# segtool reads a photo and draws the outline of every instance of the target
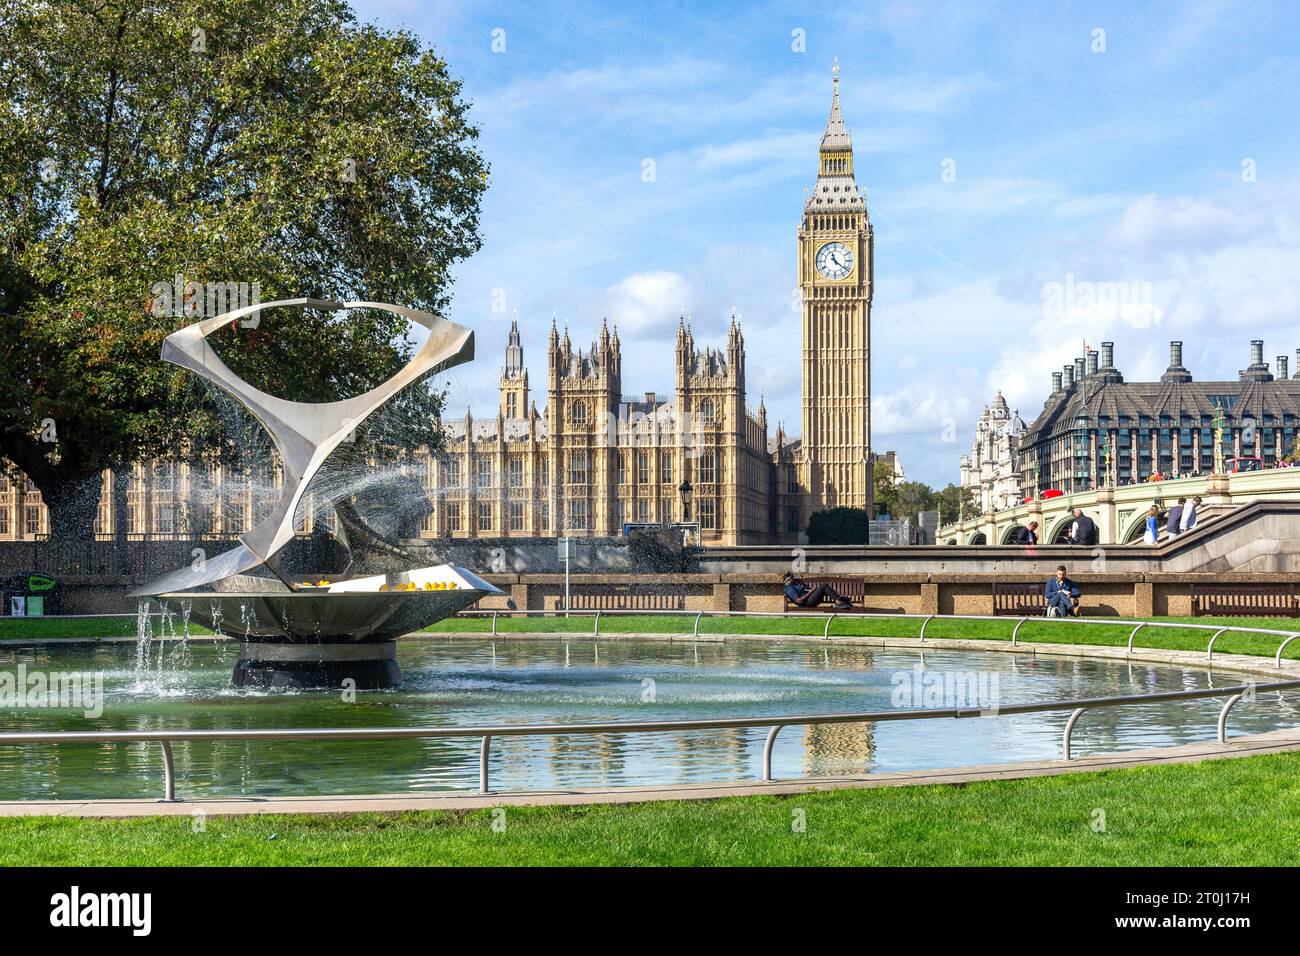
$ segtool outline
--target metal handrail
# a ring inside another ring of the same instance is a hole
[[[490,617],[492,636],[500,636],[497,626],[498,617],[540,616],[553,617],[580,617],[588,615],[673,616],[693,615],[692,637],[700,637],[699,624],[702,617],[806,618],[820,620],[836,616],[825,612],[712,610],[614,609],[587,610],[509,609],[488,609],[468,608],[457,613],[461,617]],[[1053,626],[1070,625],[1133,626],[1126,647],[1131,654],[1137,632],[1146,628],[1215,630],[1207,648],[1207,654],[1212,660],[1214,643],[1222,633],[1248,633],[1272,635],[1284,638],[1274,656],[1276,666],[1281,667],[1282,651],[1293,641],[1300,637],[1300,631],[1268,628],[1158,621],[1142,621],[1118,618],[1053,618]],[[874,619],[922,619],[922,638],[930,620],[983,620],[1010,623],[1013,618],[999,615],[953,614],[917,614],[899,612],[857,616]],[[83,615],[47,615],[43,619],[117,617],[137,617],[133,614],[106,613]],[[1036,618],[1018,618],[1013,630],[1011,644],[1016,647],[1021,626]],[[823,635],[829,637],[829,621]],[[160,616],[162,612],[149,612],[150,616]]]
[[[498,736],[556,736],[683,731],[770,727],[764,747],[762,780],[771,781],[772,750],[779,730],[787,726],[877,722],[903,720],[985,717],[1072,710],[1063,735],[1063,759],[1071,760],[1071,734],[1079,718],[1087,709],[1228,696],[1229,700],[1218,717],[1218,742],[1225,743],[1227,712],[1245,695],[1300,687],[1300,678],[1288,681],[1130,695],[1020,704],[990,708],[942,708],[851,713],[790,715],[657,721],[619,721],[577,724],[515,724],[456,727],[358,728],[288,728],[250,729],[0,732],[0,745],[129,742],[156,742],[161,745],[164,761],[164,802],[176,801],[172,741],[246,740],[365,740],[415,738],[480,738],[480,793],[489,793],[489,760],[491,739]]]
[[[544,609],[481,609],[471,608],[457,612],[460,617],[491,616],[493,636],[501,636],[495,627],[498,615],[508,617],[528,616],[567,617],[588,615],[671,616],[694,615],[692,637],[700,636],[699,624],[702,617],[806,618],[826,621],[823,637],[829,638],[829,624],[837,615],[833,612],[796,612],[721,610],[652,610],[618,609],[556,611]],[[1137,632],[1147,628],[1191,629],[1214,632],[1207,646],[1207,656],[1213,660],[1213,647],[1219,636],[1225,633],[1248,633],[1269,635],[1284,638],[1274,657],[1275,666],[1281,667],[1282,651],[1294,640],[1300,637],[1300,632],[1270,628],[1160,621],[1145,621],[1117,618],[1066,618],[1051,619],[1053,626],[1067,625],[1133,626],[1126,643],[1127,653],[1132,653]],[[954,614],[916,614],[900,612],[854,616],[866,619],[917,619],[922,621],[920,640],[924,642],[926,629],[932,619],[992,621],[1007,623],[1016,620],[1011,639],[1012,646],[1016,646],[1020,628],[1034,618],[1012,618],[1000,615]],[[786,637],[800,635],[776,635]]]

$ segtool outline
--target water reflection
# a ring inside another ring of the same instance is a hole
[[[135,668],[135,646],[51,647],[0,652],[0,673],[24,663],[30,669],[103,671],[106,697],[102,718],[90,721],[74,710],[0,708],[0,725],[4,730],[379,726],[384,727],[696,718],[891,709],[897,678],[923,662],[923,675],[973,671],[996,679],[1001,704],[1208,687],[1242,682],[1238,675],[1139,662],[954,651],[867,648],[835,643],[744,641],[714,643],[447,638],[401,642],[398,655],[408,683],[400,690],[362,693],[354,703],[324,692],[269,692],[228,686],[237,648],[232,644],[193,643],[164,667]],[[183,795],[397,792],[476,788],[478,777],[477,738],[339,742],[229,741],[177,744],[175,758]],[[492,780],[498,790],[625,786],[749,778],[759,774],[765,728],[703,732],[554,737],[501,737],[493,740]],[[777,777],[908,770],[1057,757],[1067,712],[967,719],[789,727],[779,736],[773,759]],[[0,747],[0,799],[154,797],[161,790],[161,761],[156,744]],[[1220,700],[1211,699],[1088,711],[1075,730],[1074,749],[1080,755],[1213,739]],[[1235,707],[1229,724],[1233,735],[1295,725],[1300,696],[1272,693]]]

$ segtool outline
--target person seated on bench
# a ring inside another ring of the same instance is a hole
[[[786,572],[783,577],[783,592],[788,602],[801,607],[816,607],[827,600],[833,601],[837,609],[850,609],[852,605],[848,598],[841,596],[832,586],[824,582],[812,587],[795,577],[792,572]]]
[[[1048,616],[1060,617],[1081,615],[1079,602],[1081,592],[1077,585],[1066,576],[1066,566],[1059,565],[1054,577],[1048,579],[1045,589],[1045,596],[1048,606]]]

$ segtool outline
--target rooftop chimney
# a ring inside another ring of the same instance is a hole
[[[1098,370],[1098,353],[1094,350],[1089,350],[1086,355],[1087,373],[1091,376],[1096,374]]]
[[[1066,390],[1074,386],[1074,375],[1075,367],[1072,365],[1067,365],[1063,367],[1063,386]]]
[[[1085,361],[1083,357],[1079,357],[1074,360],[1074,381],[1081,383],[1085,375]]]
[[[1295,378],[1300,379],[1300,347],[1296,351],[1297,362],[1296,369],[1294,375]]]
[[[1170,364],[1167,370],[1161,377],[1161,382],[1190,382],[1192,378],[1191,374],[1183,365],[1182,348],[1183,344],[1181,340],[1172,340],[1170,344]]]
[[[1103,385],[1108,384],[1123,383],[1123,377],[1114,366],[1114,343],[1109,341],[1102,341],[1100,352],[1100,368],[1098,369],[1094,363],[1091,374],[1095,375],[1099,383]]]
[[[1288,357],[1285,355],[1278,355],[1276,358],[1276,376],[1279,380],[1288,378]]]
[[[1251,363],[1245,370],[1241,371],[1239,377],[1241,381],[1271,381],[1273,377],[1263,359],[1263,340],[1250,340],[1250,351]]]
[[[1055,393],[1061,391],[1063,378],[1062,372],[1054,372],[1051,374],[1052,386],[1052,392]],[[1298,359],[1298,367],[1300,367],[1300,359]]]

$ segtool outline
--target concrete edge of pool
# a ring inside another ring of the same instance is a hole
[[[1060,644],[1024,641],[1013,645],[1007,640],[950,638],[933,638],[923,641],[917,638],[877,637],[859,635],[822,637],[817,635],[747,633],[686,635],[651,632],[625,632],[593,634],[565,632],[502,632],[495,636],[496,640],[596,641],[602,643],[616,643],[628,641],[654,641],[670,643],[725,643],[739,641],[792,642],[832,645],[903,648],[922,650],[963,649],[1033,655],[1098,658],[1172,664],[1215,670],[1226,670],[1276,678],[1300,677],[1300,658],[1284,658],[1279,668],[1271,656],[1232,654],[1217,650],[1211,660],[1204,650],[1182,651],[1136,646],[1129,652],[1125,646],[1094,644]],[[107,637],[103,638],[52,638],[0,640],[0,650],[15,650],[24,648],[87,647],[136,642],[134,637]],[[405,635],[398,640],[481,640],[493,637],[483,632],[465,631],[417,632]],[[235,641],[239,638],[203,635],[188,639],[202,642]],[[154,640],[174,641],[180,638],[167,637]],[[1289,632],[1282,631],[1277,635],[1284,638]]]
[[[726,797],[796,795],[829,790],[907,786],[950,785],[1160,765],[1281,753],[1300,750],[1300,727],[1232,738],[1225,744],[1208,742],[1064,760],[1042,760],[946,769],[763,781],[738,781],[644,787],[466,794],[454,792],[306,797],[220,797],[165,803],[149,799],[41,801],[0,801],[0,816],[55,816],[85,818],[111,818],[202,815],[215,816],[266,814],[340,814],[365,812],[458,811],[511,806],[567,806],[717,799]]]
[[[84,800],[0,801],[0,817],[53,816],[100,818],[208,815],[389,813],[428,810],[458,811],[507,806],[587,805],[711,799],[759,795],[795,795],[828,790],[899,786],[949,785],[1014,779],[1300,751],[1299,727],[1233,737],[1223,744],[1213,741],[1090,756],[935,769],[792,779],[727,781],[618,788],[545,790],[480,794],[458,791],[412,794],[381,794],[310,797],[210,797],[167,803],[148,798]],[[754,640],[938,650],[992,650],[1033,655],[1095,658],[1171,664],[1246,673],[1277,679],[1300,676],[1300,660],[1285,660],[1279,668],[1271,657],[1217,653],[1211,661],[1204,651],[1184,651],[1105,645],[1019,643],[1014,646],[1003,640],[890,638],[857,636],[824,638],[808,635],[733,634],[704,636],[627,633],[592,635],[545,632],[512,632],[497,635],[497,639],[626,641],[634,640],[719,643]],[[402,639],[483,639],[480,632],[421,632]],[[53,639],[24,644],[92,645],[133,638],[89,640]]]

